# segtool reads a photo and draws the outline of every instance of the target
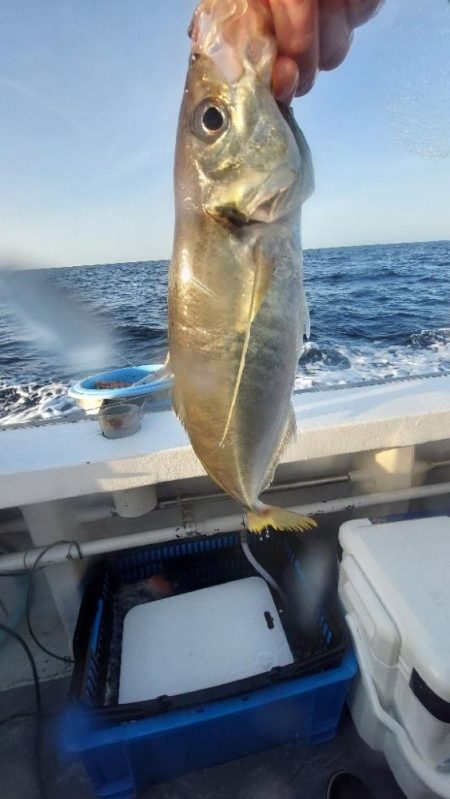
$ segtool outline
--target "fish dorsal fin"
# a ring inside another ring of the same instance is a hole
[[[292,108],[280,102],[278,105],[280,111],[293,134],[301,157],[301,166],[300,183],[302,190],[301,202],[303,203],[314,191],[314,172],[311,153],[310,149],[304,136],[295,119]]]
[[[269,260],[265,254],[261,244],[258,241],[253,248],[254,276],[252,291],[247,322],[245,329],[244,341],[236,380],[231,401],[225,426],[219,446],[223,447],[227,435],[229,430],[241,383],[250,341],[252,323],[258,312],[264,300],[273,275],[274,266],[273,261]]]
[[[266,490],[272,482],[277,465],[283,453],[288,446],[296,437],[296,420],[294,408],[291,403],[283,435],[279,445],[274,453],[264,476],[262,483],[262,492]]]
[[[285,431],[279,454],[279,458],[289,444],[296,438],[297,432],[296,419],[295,412],[291,401],[289,412],[288,419],[287,419]]]

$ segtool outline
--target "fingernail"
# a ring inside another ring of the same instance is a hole
[[[295,95],[299,80],[298,74],[293,76],[292,80],[284,86],[282,92],[278,93],[277,98],[281,101],[286,102],[286,101],[290,102]]]

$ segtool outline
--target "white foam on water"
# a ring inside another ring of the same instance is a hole
[[[0,385],[0,401],[3,397],[4,410],[5,416],[0,412],[0,426],[7,426],[24,424],[41,420],[51,420],[74,415],[80,413],[76,403],[67,394],[68,386],[61,383],[55,383],[44,386],[33,384],[26,384],[10,385],[6,384]]]
[[[310,341],[305,344],[295,383],[295,389],[301,390],[326,388],[403,378],[433,376],[450,373],[450,327],[436,330],[424,330],[411,334],[407,343],[388,345],[380,341],[350,345],[319,346],[316,342]],[[3,381],[0,385],[0,427],[12,426],[44,420],[51,421],[83,414],[75,401],[67,395],[68,385],[61,382],[55,382],[43,386],[37,383],[21,384],[9,384]]]
[[[313,342],[309,342],[305,345],[295,384],[295,388],[304,390],[310,388],[350,385],[357,383],[416,377],[433,376],[450,373],[450,327],[434,331],[421,331],[410,336],[410,343],[404,344],[383,345],[375,341],[368,344],[357,344],[353,347],[347,346],[337,346],[329,352],[323,351]]]

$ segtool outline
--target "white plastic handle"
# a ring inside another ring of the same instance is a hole
[[[403,727],[381,707],[375,687],[370,675],[370,668],[359,633],[357,619],[354,614],[350,613],[346,615],[346,621],[351,634],[359,665],[359,677],[363,683],[371,711],[382,726],[394,737],[403,757],[412,773],[416,775],[428,791],[426,799],[450,799],[450,774],[440,773],[423,762],[413,746]]]

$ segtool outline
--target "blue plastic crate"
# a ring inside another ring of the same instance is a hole
[[[348,652],[338,667],[305,677],[301,677],[236,697],[137,721],[114,724],[100,724],[84,710],[73,708],[66,713],[64,735],[66,749],[79,755],[98,795],[118,799],[133,797],[138,790],[151,783],[172,779],[184,773],[241,757],[285,743],[299,737],[312,744],[328,740],[334,736],[340,719],[349,684],[358,669],[353,653]]]
[[[64,717],[63,740],[66,751],[79,755],[99,796],[124,799],[135,795],[138,790],[151,783],[168,780],[187,772],[268,749],[299,737],[312,744],[334,737],[349,685],[358,668],[353,653],[348,650],[344,624],[328,601],[318,609],[314,633],[305,635],[285,629],[295,658],[294,665],[272,671],[255,678],[193,694],[127,705],[105,705],[103,686],[111,625],[108,614],[117,581],[128,583],[159,572],[163,568],[179,568],[181,592],[251,575],[255,573],[241,552],[238,533],[205,539],[172,543],[124,553],[91,581],[83,601],[74,642],[75,662],[71,706]],[[287,537],[277,534],[272,541],[255,543],[258,559],[268,562],[279,580],[288,566],[300,583],[307,579],[301,568],[301,551],[291,534]]]

